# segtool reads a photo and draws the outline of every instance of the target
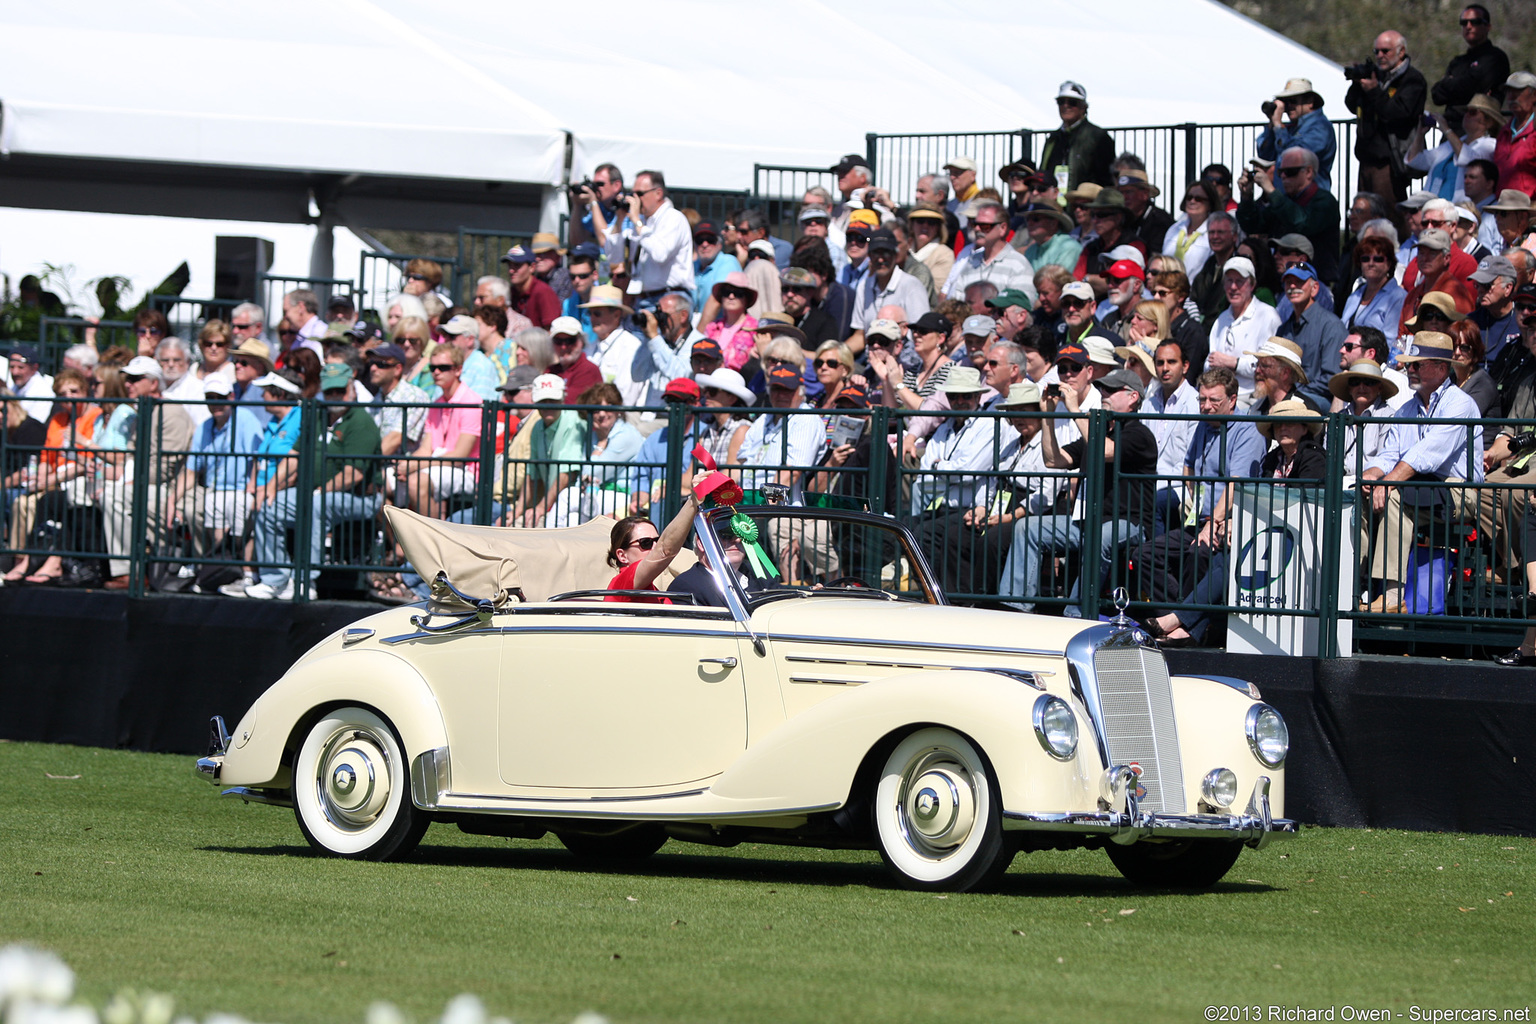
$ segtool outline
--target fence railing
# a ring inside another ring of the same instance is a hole
[[[1012,131],[883,135],[871,133],[866,136],[866,152],[877,183],[899,201],[910,199],[919,176],[941,170],[945,162],[958,156],[968,156],[977,162],[977,184],[1004,190],[996,174],[1013,160],[1037,158],[1050,131],[1020,129]],[[1149,180],[1160,187],[1165,195],[1177,196],[1209,163],[1224,163],[1237,177],[1254,155],[1263,124],[1186,124],[1106,128],[1115,143],[1116,153],[1132,152],[1146,163]],[[1354,195],[1353,144],[1354,120],[1332,121],[1338,146],[1332,173],[1333,193],[1346,210]]]
[[[27,557],[29,570],[85,584],[126,575],[132,593],[200,587],[205,593],[248,569],[281,593],[287,580],[316,580],[324,593],[366,594],[365,572],[400,573],[379,509],[387,502],[465,523],[554,527],[645,510],[662,522],[679,507],[695,444],[743,453],[739,464],[722,466],[751,493],[770,483],[788,484],[805,503],[866,508],[909,525],[953,601],[1086,617],[1110,613],[1114,589],[1125,587],[1138,617],[1168,616],[1210,643],[1224,621],[1254,642],[1283,645],[1285,629],[1308,632],[1322,654],[1337,652],[1341,636],[1396,645],[1449,644],[1469,649],[1510,644],[1536,612],[1520,568],[1536,549],[1536,479],[1412,479],[1364,488],[1369,428],[1454,424],[1478,453],[1481,429],[1536,430],[1536,422],[1376,420],[1335,413],[1323,426],[1327,468],[1317,479],[1277,478],[1227,459],[1193,476],[1135,472],[1119,444],[1109,462],[1092,456],[1133,417],[1094,410],[1067,432],[1082,439],[1085,466],[1047,466],[1021,436],[1060,426],[1067,414],[932,413],[941,424],[916,462],[884,440],[913,417],[884,407],[873,409],[852,457],[826,463],[826,426],[817,410],[789,410],[782,421],[759,421],[769,410],[629,410],[660,418],[665,426],[626,461],[595,454],[585,408],[565,407],[552,427],[540,420],[553,409],[488,403],[472,409],[478,443],[458,458],[420,444],[421,410],[443,406],[137,401],[93,406],[59,399],[28,403],[54,422],[49,444],[19,447],[11,430],[2,438],[4,554]],[[321,451],[315,439],[341,415],[367,417],[391,445]],[[1184,417],[1219,424],[1218,448],[1236,452],[1244,425],[1284,420]],[[216,413],[215,425],[191,425],[189,415]]]

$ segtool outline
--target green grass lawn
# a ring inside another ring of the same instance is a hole
[[[280,1024],[361,1020],[371,1000],[391,1000],[417,1021],[433,1020],[452,996],[468,990],[516,1021],[568,1021],[582,1009],[629,1021],[1053,1021],[1105,1015],[1128,1021],[1200,1021],[1210,1004],[1386,1007],[1408,1015],[1410,1007],[1523,1007],[1536,1001],[1533,841],[1501,837],[1317,829],[1243,857],[1215,892],[1181,896],[1136,889],[1123,882],[1100,851],[1019,856],[998,893],[941,897],[892,889],[876,854],[745,846],[722,851],[673,842],[637,870],[595,871],[580,865],[552,840],[533,843],[474,837],[436,825],[410,862],[358,863],[310,855],[290,811],[218,799],[183,757],[0,742],[0,945],[21,940],[57,951],[76,970],[82,995],[99,1004],[122,986],[166,992],[199,1019],[217,1009]]]

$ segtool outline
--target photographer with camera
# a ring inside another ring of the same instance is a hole
[[[606,249],[610,264],[622,263],[632,270],[626,294],[637,309],[654,309],[660,298],[672,290],[692,295],[695,286],[694,249],[691,225],[686,216],[667,198],[665,179],[661,171],[645,170],[636,175],[633,191],[625,196],[628,212],[621,230],[609,233]]]
[[[1355,148],[1359,169],[1357,190],[1371,192],[1400,201],[1406,198],[1409,174],[1404,160],[1415,128],[1424,114],[1428,86],[1424,77],[1411,63],[1402,34],[1388,29],[1375,38],[1372,61],[1344,66],[1344,75],[1352,83],[1346,94],[1345,104],[1358,118]]]
[[[1287,81],[1283,90],[1260,106],[1269,123],[1258,136],[1256,152],[1259,158],[1275,162],[1284,150],[1299,146],[1317,154],[1319,165],[1316,179],[1323,190],[1332,192],[1331,176],[1337,145],[1332,124],[1322,110],[1325,101],[1313,88],[1309,79],[1294,78]]]
[[[623,226],[615,219],[621,215],[621,202],[624,192],[622,174],[616,166],[606,162],[593,171],[592,177],[569,188],[573,208],[580,208],[586,211],[580,218],[582,229],[600,246],[606,246],[610,232],[616,232]]]

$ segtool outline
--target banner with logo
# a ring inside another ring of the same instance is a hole
[[[1324,565],[1322,488],[1265,484],[1238,485],[1234,501],[1228,570],[1227,602],[1235,608],[1252,609],[1229,615],[1227,649],[1232,652],[1316,657],[1320,652],[1318,606],[1319,596],[1328,592],[1318,579]],[[1355,567],[1354,530],[1342,529],[1337,594],[1345,611]],[[1352,650],[1352,621],[1346,618],[1338,619],[1338,656],[1348,657]],[[1309,615],[1273,614],[1279,610],[1313,612]]]

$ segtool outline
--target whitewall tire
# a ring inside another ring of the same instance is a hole
[[[386,860],[405,856],[418,844],[430,820],[411,803],[409,771],[401,745],[391,725],[374,712],[357,706],[334,709],[310,729],[300,748],[293,769],[293,802],[298,823],[307,840],[316,848],[335,855],[355,859]]]

